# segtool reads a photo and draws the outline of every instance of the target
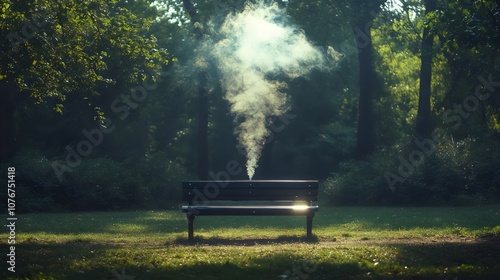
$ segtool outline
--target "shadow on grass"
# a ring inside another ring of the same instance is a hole
[[[392,208],[332,207],[322,207],[314,219],[314,230],[320,230],[326,228],[345,231],[358,231],[429,229],[437,229],[452,228],[458,231],[465,230],[478,230],[497,227],[500,222],[500,205],[492,205],[483,207],[451,208]],[[20,216],[19,225],[25,233],[32,234],[42,233],[61,234],[124,234],[129,235],[145,233],[182,233],[187,232],[187,223],[185,215],[176,210],[160,211],[100,212],[37,214],[27,214]],[[227,216],[223,218],[216,216],[206,216],[196,220],[196,227],[212,230],[238,229],[245,230],[249,229],[300,230],[305,226],[305,217],[285,217],[281,218],[263,216],[244,218],[237,216]]]
[[[16,245],[16,274],[10,273],[5,269],[0,272],[0,279],[104,279],[115,280],[132,279],[136,280],[147,279],[229,279],[233,280],[260,279],[304,279],[490,279],[500,279],[500,239],[496,237],[461,243],[431,242],[422,243],[416,242],[368,245],[362,242],[347,245],[337,244],[325,244],[316,241],[311,244],[297,244],[308,241],[296,236],[285,236],[273,239],[230,240],[214,238],[198,239],[198,245],[228,245],[232,253],[221,258],[221,248],[212,249],[208,246],[183,246],[187,240],[183,239],[176,240],[172,246],[143,246],[139,244],[99,244],[88,242],[73,242],[54,244],[28,243]],[[233,245],[252,246],[287,243],[293,246],[304,246],[302,252],[288,251],[266,247],[249,247],[241,248]],[[377,266],[373,262],[374,246],[396,256],[382,261]],[[2,253],[0,260],[5,264],[6,256]],[[329,252],[342,252],[343,257]]]
[[[213,237],[205,238],[201,236],[195,236],[194,240],[189,240],[185,237],[178,237],[172,242],[167,242],[167,245],[183,245],[187,246],[192,245],[203,245],[226,246],[249,246],[268,245],[279,244],[302,243],[318,243],[320,239],[316,236],[309,238],[302,236],[295,236],[283,235],[275,238],[253,238],[237,239],[227,238]]]
[[[482,229],[486,227],[495,227],[499,225],[500,221],[500,205],[494,204],[490,205],[465,207],[322,207],[315,217],[315,224],[321,227],[347,227],[348,229],[363,230],[396,230],[405,229],[409,230],[419,228],[437,229],[450,228],[460,228],[472,230]]]
[[[249,258],[227,258],[221,261],[216,258],[209,259],[190,264],[166,261],[162,256],[169,248],[152,248],[146,249],[137,246],[137,254],[126,252],[117,253],[118,258],[114,260],[107,259],[110,253],[104,251],[118,249],[116,245],[112,247],[83,242],[73,242],[60,244],[38,244],[20,245],[18,249],[24,255],[19,257],[15,275],[4,270],[0,272],[0,279],[20,280],[31,279],[61,279],[82,280],[93,279],[116,280],[161,280],[171,279],[196,280],[204,279],[217,280],[244,280],[267,279],[271,280],[288,279],[353,279],[370,271],[369,269],[361,267],[354,261],[342,263],[314,263],[303,256],[292,255],[282,252],[264,255],[256,255]],[[186,252],[174,251],[167,259],[173,258]],[[192,252],[190,258],[195,258],[203,252]],[[157,255],[152,259],[144,256]],[[142,260],[137,262],[137,258]]]
[[[474,267],[491,269],[496,272],[496,276],[500,276],[500,236],[489,236],[477,240],[462,242],[439,242],[417,243],[405,243],[393,245],[399,252],[398,258],[400,262],[409,265],[413,263],[423,267],[439,265],[448,269],[455,267],[464,270],[473,269]]]

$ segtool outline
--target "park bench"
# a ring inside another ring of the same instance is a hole
[[[240,181],[190,181],[182,183],[182,192],[183,200],[188,202],[188,206],[182,206],[181,211],[187,214],[188,224],[188,238],[191,242],[194,237],[194,220],[196,216],[203,216],[216,215],[225,216],[229,215],[264,216],[293,216],[297,215],[306,216],[307,237],[312,238],[312,220],[319,207],[312,203],[318,199],[318,181],[308,180],[244,180]]]

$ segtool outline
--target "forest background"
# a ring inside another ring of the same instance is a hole
[[[42,0],[28,1],[1,0],[0,33],[2,38],[0,60],[0,170],[16,169],[16,196],[19,212],[141,209],[176,207],[180,200],[181,181],[196,179],[248,179],[245,169],[245,152],[233,130],[241,120],[232,115],[217,63],[206,52],[207,38],[217,38],[227,15],[242,13],[252,1],[167,0],[163,1],[126,1],[122,0],[66,1]],[[322,203],[337,205],[463,205],[498,202],[500,195],[500,1],[473,0],[417,1],[276,0],[263,3],[283,9],[287,23],[299,30],[336,65],[331,70],[314,69],[307,76],[293,77],[277,74],[270,78],[284,82],[288,109],[285,113],[268,119],[268,131],[254,179],[317,179],[321,181]]]

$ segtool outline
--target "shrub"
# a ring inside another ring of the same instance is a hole
[[[8,165],[16,168],[16,189],[16,211],[21,213],[26,212],[35,212],[59,210],[53,198],[52,194],[58,183],[54,180],[53,171],[50,161],[41,153],[35,150],[23,150],[16,154],[16,156],[9,162],[2,164],[2,170],[7,170]],[[2,198],[2,203],[7,200]]]
[[[115,161],[106,157],[100,157],[96,158],[86,158],[71,172],[65,174],[65,180],[59,184],[59,191],[57,195],[58,200],[63,204],[66,209],[73,210],[107,210],[134,209],[144,205],[144,198],[149,197],[148,190],[143,183],[140,174],[132,167],[120,162]]]
[[[166,155],[160,152],[141,162],[119,162],[106,157],[84,158],[78,165],[71,168],[71,172],[65,172],[62,182],[58,179],[54,172],[51,161],[46,158],[39,150],[21,150],[10,162],[2,164],[2,169],[6,170],[8,166],[14,166],[16,170],[16,202],[19,212],[112,210],[119,210],[157,207],[165,207],[179,201],[181,190],[181,181],[188,177],[182,162],[169,160]],[[0,203],[4,204],[7,200],[2,198]],[[3,192],[2,197],[6,198]]]
[[[179,159],[171,160],[164,152],[158,152],[149,155],[144,161],[140,163],[138,167],[144,179],[144,183],[148,185],[152,197],[150,206],[157,208],[164,208],[173,203],[181,200],[181,182],[189,177],[184,166],[185,162]]]
[[[392,193],[383,176],[384,172],[390,169],[389,167],[394,165],[391,155],[386,154],[391,151],[381,150],[373,155],[365,161],[356,161],[352,160],[340,164],[338,171],[330,176],[323,185],[323,189],[328,200],[335,205],[374,205],[391,204],[393,199]]]
[[[396,145],[392,147],[378,150],[365,161],[350,161],[342,163],[339,168],[323,185],[325,195],[330,202],[337,205],[465,205],[488,200],[494,202],[499,200],[500,194],[500,149],[497,138],[487,138],[479,140],[469,137],[455,142],[452,138],[443,139],[437,143],[435,152],[426,156],[424,160],[411,166],[411,171],[403,175],[397,170],[415,149],[415,145],[409,141],[407,145]],[[384,177],[388,172],[399,177],[391,187]]]

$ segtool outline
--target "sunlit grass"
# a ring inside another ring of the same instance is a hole
[[[500,207],[496,206],[461,208],[332,208],[322,207],[314,219],[313,231],[316,236],[323,239],[356,238],[387,238],[443,236],[473,236],[498,233],[500,224]],[[186,217],[178,211],[140,211],[138,212],[107,212],[60,214],[41,214],[19,215],[20,241],[36,239],[50,241],[70,240],[74,238],[87,239],[91,241],[111,241],[135,240],[139,235],[153,242],[160,242],[186,235]],[[294,217],[236,217],[205,216],[196,218],[195,227],[195,234],[206,237],[215,236],[223,238],[276,238],[283,235],[302,236],[305,232],[305,218],[300,216]]]
[[[119,279],[115,274],[123,272],[141,279],[256,279],[254,275],[260,275],[259,279],[279,279],[279,275],[293,279],[302,279],[299,275],[306,275],[312,279],[384,279],[420,277],[426,279],[443,279],[448,276],[496,279],[500,266],[500,247],[498,241],[500,234],[500,206],[492,205],[481,207],[455,208],[341,208],[321,207],[313,222],[314,240],[305,239],[305,217],[197,217],[195,224],[196,243],[187,243],[187,225],[185,216],[177,210],[169,211],[106,212],[55,214],[36,214],[18,215],[16,242],[17,270],[23,273],[15,275],[0,271],[0,278],[15,279]],[[0,240],[3,247],[7,240]]]

